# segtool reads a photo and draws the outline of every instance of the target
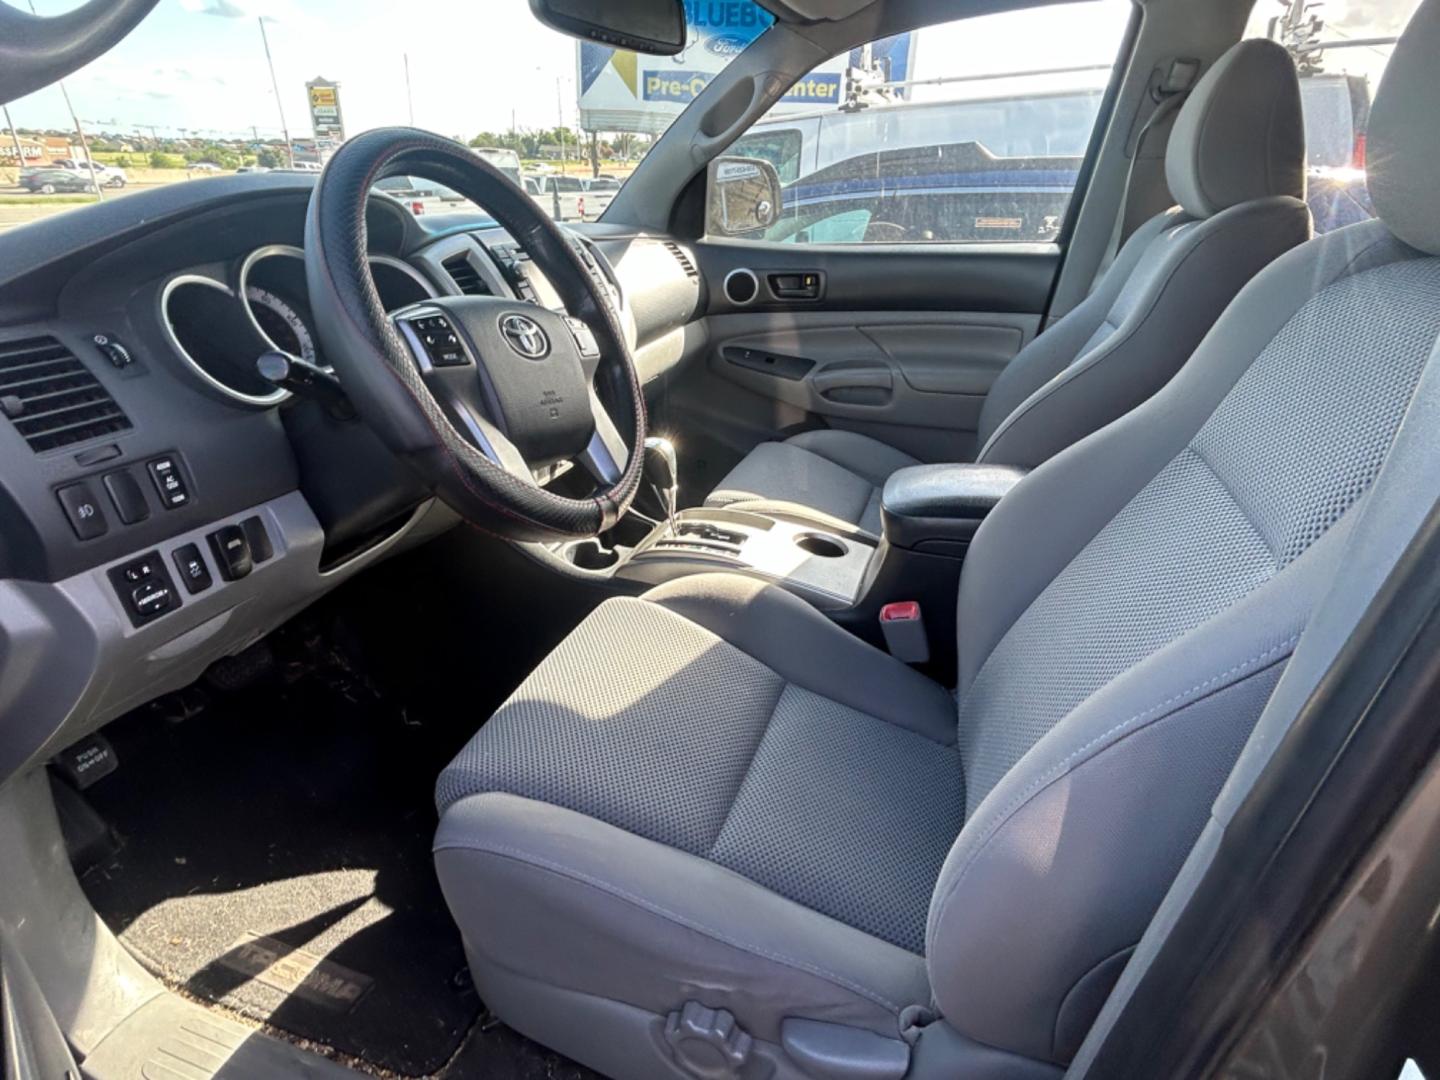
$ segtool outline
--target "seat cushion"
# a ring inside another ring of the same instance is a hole
[[[756,447],[724,479],[706,501],[709,506],[724,506],[752,502],[784,502],[809,508],[878,536],[881,530],[880,495],[887,477],[902,468],[918,464],[919,460],[877,440],[851,432],[827,429],[803,433],[783,442],[764,443]]]
[[[838,700],[820,665],[795,681],[765,662],[769,651],[785,649],[784,623],[798,621],[818,638],[850,637],[790,594],[745,579],[721,577],[719,585],[680,583],[650,599],[614,599],[602,605],[542,663],[441,774],[436,794],[441,812],[471,794],[504,792],[567,809],[728,868],[797,903],[918,954],[923,951],[925,912],[939,867],[963,822],[963,776],[956,752],[953,701],[942,691],[911,692],[922,702],[920,714],[896,723],[866,710],[867,699]],[[733,610],[758,594],[773,593],[748,618],[766,621],[766,634],[745,642],[759,657],[680,613],[699,604]],[[913,684],[911,671],[858,641],[874,677]],[[779,626],[762,612],[780,609]]]
[[[729,973],[705,1003],[730,1008],[756,1038],[776,1037],[783,1015],[804,1015],[895,1035],[899,1009],[928,999],[922,956],[927,907],[941,864],[963,823],[964,789],[957,753],[954,700],[942,688],[848,634],[787,592],[735,575],[700,575],[630,598],[607,600],[541,664],[443,772],[436,791],[442,820],[436,847],[440,877],[482,983],[490,966],[647,1010],[670,1011],[687,1000],[686,979],[721,969]],[[644,964],[599,962],[612,955],[650,957]],[[678,937],[686,943],[675,953],[656,943]],[[575,950],[592,950],[593,963],[576,965]]]

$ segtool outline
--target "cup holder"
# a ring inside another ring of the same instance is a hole
[[[605,548],[592,538],[574,543],[564,549],[564,557],[578,568],[591,571],[601,571],[609,569],[618,563],[621,554],[613,548]]]
[[[843,556],[847,553],[847,549],[843,543],[835,538],[820,534],[812,533],[805,533],[797,536],[793,542],[800,548],[811,555],[824,558],[838,558]]]

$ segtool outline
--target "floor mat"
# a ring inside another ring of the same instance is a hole
[[[106,729],[122,762],[120,770],[85,793],[121,839],[119,853],[85,875],[81,882],[95,908],[129,948],[171,985],[401,1075],[435,1074],[458,1050],[483,1008],[469,981],[461,943],[443,901],[431,864],[433,778],[454,750],[455,735],[405,720],[395,708],[321,679],[303,678],[287,686],[278,674],[255,689],[225,696],[180,724],[139,713]]]

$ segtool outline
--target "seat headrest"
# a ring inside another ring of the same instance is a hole
[[[1427,0],[1418,8],[1396,46],[1383,75],[1370,114],[1366,146],[1367,184],[1374,209],[1392,233],[1405,243],[1429,254],[1440,255],[1440,206],[1435,197],[1440,188],[1440,92],[1440,0]]]
[[[1204,218],[1246,201],[1278,194],[1304,199],[1306,169],[1303,120],[1299,85],[1294,63],[1282,46],[1266,39],[1251,39],[1236,44],[1217,60],[1196,85],[1178,116],[1169,140],[1166,158],[1166,180],[1176,200],[1191,217]]]

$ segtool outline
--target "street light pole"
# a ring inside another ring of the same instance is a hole
[[[403,56],[409,123],[412,128],[415,124],[410,69],[408,59],[408,51]]]
[[[561,77],[557,76],[556,80],[557,98],[557,110],[558,130],[560,138],[560,163],[562,176],[566,174],[566,148]]]
[[[257,20],[259,24],[266,59],[276,100],[282,132],[285,141],[289,166],[293,170],[295,166],[293,144],[290,137],[284,113],[279,89],[264,23],[264,16],[258,16]]]
[[[24,166],[24,159],[22,145],[12,119],[8,111],[8,107],[3,107],[4,118],[14,144],[16,159],[16,184],[20,183],[20,171]]]

